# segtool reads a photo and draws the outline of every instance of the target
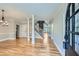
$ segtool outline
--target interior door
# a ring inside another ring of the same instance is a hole
[[[76,17],[74,17],[78,14],[79,16],[78,12],[79,14],[79,7],[76,11],[75,8],[75,3],[69,3],[67,7],[66,17],[65,24],[65,41],[66,43],[65,48],[66,46],[65,51],[65,55],[68,56],[77,56],[79,51],[79,50],[75,50],[79,47],[75,44],[77,43],[76,40],[77,39],[79,38],[78,36],[79,34],[78,29],[79,31],[78,25],[76,25]],[[77,21],[79,20],[78,18]]]
[[[16,25],[16,38],[19,38],[19,25]]]

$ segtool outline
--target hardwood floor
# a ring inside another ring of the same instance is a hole
[[[30,39],[30,41],[29,41],[25,38],[18,38],[20,39],[13,40],[9,40],[1,42],[0,43],[0,56],[59,56],[60,54],[55,46],[52,42],[50,38],[46,44],[45,42],[44,44],[43,39],[37,39],[35,40],[35,44],[33,45]]]

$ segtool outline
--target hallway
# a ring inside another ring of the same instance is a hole
[[[26,38],[19,38],[15,40],[9,40],[1,42],[0,43],[0,55],[5,56],[59,56],[60,54],[57,49],[56,47],[52,42],[50,38],[49,41],[47,43],[43,43],[42,39],[39,39],[35,40],[35,44],[34,45],[31,43],[31,39],[29,42]]]

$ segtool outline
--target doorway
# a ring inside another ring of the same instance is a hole
[[[19,38],[19,30],[20,28],[19,27],[21,26],[17,25],[16,26],[16,38]]]
[[[78,12],[79,14],[79,7],[76,11],[75,3],[69,3],[67,7],[66,17],[65,24],[65,41],[66,43],[65,48],[66,46],[65,51],[65,55],[68,56],[75,56],[79,55],[77,51],[76,52],[76,47],[78,47],[76,44],[76,39],[78,39],[79,33],[78,29],[79,31],[79,29],[78,25],[75,25],[78,23],[79,25],[79,22],[78,22],[76,23],[76,17],[74,17],[78,14],[79,16]],[[77,21],[79,20],[78,18]],[[76,36],[77,36],[77,37],[76,38]]]

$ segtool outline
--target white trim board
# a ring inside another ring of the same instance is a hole
[[[66,55],[65,54],[65,53],[62,52],[62,51],[56,43],[55,40],[53,40],[54,38],[52,36],[51,38],[53,41],[53,42],[56,46],[62,56]]]

